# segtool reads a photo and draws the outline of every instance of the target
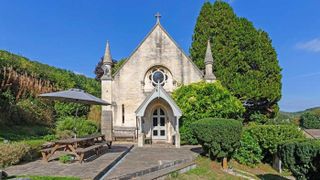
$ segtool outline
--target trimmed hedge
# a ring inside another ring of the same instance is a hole
[[[307,112],[303,114],[302,113],[301,120],[301,125],[306,128],[309,129],[320,129],[320,115],[312,112]]]
[[[263,156],[266,158],[270,157],[276,153],[277,151],[278,145],[285,141],[293,139],[302,138],[304,137],[303,133],[297,126],[291,125],[251,125],[253,126],[249,126],[246,130],[258,143],[263,152]]]
[[[196,138],[197,138],[198,142],[202,145],[203,149],[209,156],[213,160],[221,160],[225,157],[230,158],[235,150],[239,147],[242,129],[242,123],[239,121],[231,119],[211,118],[206,118],[193,123],[192,125],[192,129]]]
[[[318,179],[320,176],[320,140],[300,139],[298,140],[292,140],[285,142],[279,146],[278,154],[282,161],[285,167],[289,169],[297,179]]]

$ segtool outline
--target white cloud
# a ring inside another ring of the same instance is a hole
[[[305,50],[313,52],[320,52],[320,38],[315,38],[309,41],[303,42],[301,42],[296,44],[296,47],[299,49]]]
[[[310,73],[302,74],[296,76],[290,77],[294,79],[297,78],[306,78],[315,76],[319,76],[320,74],[320,72],[314,72]]]

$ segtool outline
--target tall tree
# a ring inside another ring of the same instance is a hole
[[[209,38],[211,37],[212,33],[212,29],[213,25],[212,21],[213,15],[212,6],[210,2],[205,2],[201,9],[200,13],[197,19],[194,32],[192,39],[192,45],[189,51],[192,58],[195,63],[199,68],[203,70],[204,68],[204,59],[206,50],[206,46],[205,46]]]
[[[281,69],[278,63],[277,55],[270,39],[267,33],[261,30],[257,30],[250,21],[244,18],[238,18],[228,3],[220,1],[216,1],[211,7],[212,11],[208,10],[208,3],[205,3],[201,11],[206,7],[206,12],[210,12],[212,17],[208,17],[209,13],[205,15],[200,12],[198,20],[194,32],[192,45],[190,49],[191,56],[200,69],[204,68],[203,64],[199,63],[204,61],[204,59],[206,43],[203,39],[211,38],[211,42],[213,55],[215,61],[214,68],[215,75],[221,82],[227,88],[242,101],[246,108],[245,118],[249,120],[250,114],[259,113],[265,114],[271,117],[277,113],[278,109],[277,103],[281,97]],[[197,27],[200,23],[205,25],[207,35],[201,28]],[[206,18],[200,17],[204,15]]]

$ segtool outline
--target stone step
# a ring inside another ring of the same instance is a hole
[[[185,163],[170,167],[157,171],[156,171],[152,173],[147,174],[136,179],[147,180],[152,180],[156,179],[159,180],[166,179],[167,176],[172,175],[174,176],[173,172],[179,174],[184,173],[192,169],[196,168],[196,164],[193,160],[192,162],[189,162]]]
[[[131,173],[125,174],[120,176],[108,178],[106,179],[111,179],[113,180],[118,179],[122,180],[127,179],[139,179],[141,178],[146,179],[150,178],[148,177],[150,174],[150,177],[159,177],[165,174],[169,173],[176,171],[176,168],[180,169],[182,169],[178,167],[185,167],[182,165],[188,165],[188,167],[192,165],[195,165],[194,161],[191,159],[186,159],[182,160],[178,160],[161,164],[161,165],[156,166],[145,169]]]

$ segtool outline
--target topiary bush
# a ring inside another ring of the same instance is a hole
[[[196,139],[192,133],[191,126],[192,123],[198,120],[205,118],[213,117],[218,118],[223,118],[240,119],[242,115],[245,110],[241,102],[235,97],[227,90],[223,88],[219,81],[212,83],[200,82],[182,86],[173,92],[172,96],[183,113],[183,115],[180,120],[180,128],[181,144],[196,144],[198,143]]]
[[[236,160],[240,163],[243,164],[253,167],[261,162],[262,158],[263,158],[262,153],[262,151],[257,141],[252,137],[248,131],[244,131],[244,132],[242,135],[240,142],[240,146],[236,151],[233,157]]]
[[[198,141],[202,146],[205,153],[207,153],[212,160],[220,160],[224,158],[230,158],[236,149],[239,148],[242,129],[242,123],[239,121],[231,119],[207,118],[192,123],[192,129],[194,134]]]
[[[298,140],[291,140],[285,142],[279,146],[278,154],[283,163],[284,166],[289,169],[296,178],[304,180],[307,179],[319,179],[320,175],[320,140],[300,139]]]
[[[59,134],[65,132],[72,132],[76,133],[77,136],[84,136],[92,134],[98,132],[98,128],[96,124],[94,122],[87,120],[83,118],[77,117],[62,117],[64,118],[60,118],[57,122],[57,126],[56,128],[57,134]]]
[[[265,161],[270,162],[273,155],[277,153],[278,147],[278,145],[285,141],[293,139],[304,138],[303,132],[296,126],[292,125],[252,125],[245,129],[258,143],[263,152],[262,154],[264,158]]]
[[[308,129],[320,129],[320,114],[318,114],[311,112],[307,112],[301,115],[301,126],[302,126]]]

